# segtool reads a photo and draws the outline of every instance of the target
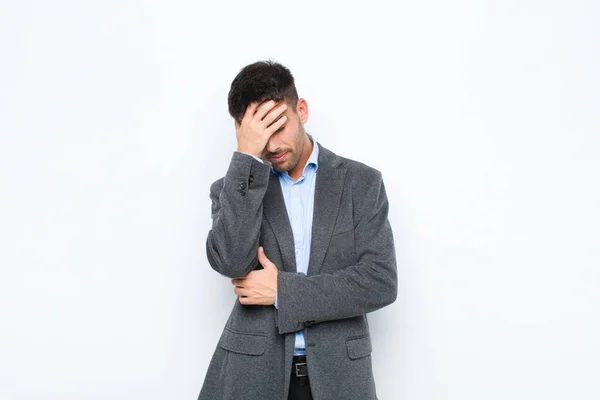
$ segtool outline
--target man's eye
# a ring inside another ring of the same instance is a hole
[[[280,132],[285,129],[285,123],[284,125],[280,127],[280,128],[275,131],[276,133],[279,132]]]

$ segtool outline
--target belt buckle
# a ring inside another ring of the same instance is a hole
[[[304,377],[308,376],[307,365],[306,361],[302,363],[295,363],[294,365],[295,369],[295,373],[296,377]],[[301,372],[299,367],[305,367],[301,369],[305,371],[307,372],[303,373]]]

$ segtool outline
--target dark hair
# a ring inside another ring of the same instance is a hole
[[[259,61],[244,67],[233,80],[231,86],[228,96],[228,105],[230,114],[238,123],[240,123],[249,104],[256,101],[260,101],[273,100],[278,102],[284,99],[295,111],[298,96],[293,77],[289,69],[280,64],[273,61]]]

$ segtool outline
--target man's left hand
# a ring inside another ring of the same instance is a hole
[[[262,245],[258,250],[258,261],[263,266],[263,270],[253,270],[244,277],[232,279],[232,283],[235,287],[234,291],[239,297],[240,303],[246,305],[273,305],[275,302],[275,298],[277,291],[277,285],[278,269],[265,255]]]

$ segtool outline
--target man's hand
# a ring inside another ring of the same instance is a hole
[[[275,302],[275,298],[277,291],[277,285],[278,269],[265,255],[262,245],[258,250],[258,260],[264,269],[251,271],[245,277],[232,279],[232,283],[235,287],[234,291],[239,297],[240,303],[246,305],[273,305]]]
[[[288,108],[285,102],[276,107],[275,101],[270,100],[261,104],[254,102],[249,105],[240,124],[235,123],[238,146],[237,151],[250,154],[260,158],[265,147],[269,139],[286,121],[287,117],[281,114]]]

